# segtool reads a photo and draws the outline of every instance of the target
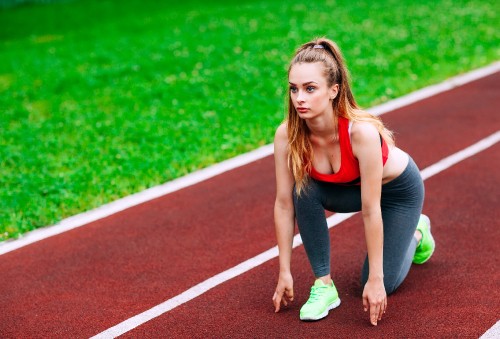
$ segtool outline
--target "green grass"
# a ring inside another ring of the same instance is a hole
[[[284,97],[286,90],[286,66],[295,48],[315,36],[326,36],[337,41],[343,51],[352,75],[354,92],[361,106],[368,107],[500,59],[498,5],[497,1],[379,1],[324,1],[290,4],[280,1],[185,1],[174,4],[158,1],[81,1],[60,4],[23,6],[0,11],[0,108],[0,240],[16,237],[27,231],[55,223],[65,218],[272,142],[274,131],[284,116]]]

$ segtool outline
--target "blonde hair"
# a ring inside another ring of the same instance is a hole
[[[384,140],[389,144],[394,145],[394,138],[392,132],[385,128],[380,118],[360,109],[356,103],[349,85],[348,71],[339,48],[333,41],[325,38],[319,38],[302,45],[296,52],[288,68],[288,76],[293,65],[300,63],[312,63],[321,62],[324,66],[324,73],[328,87],[339,84],[338,94],[332,102],[335,124],[339,116],[355,122],[364,121],[372,123],[377,129]],[[313,151],[309,136],[310,132],[304,120],[300,118],[294,106],[289,91],[288,93],[288,115],[286,119],[289,149],[288,162],[294,177],[296,192],[299,196],[309,179],[309,174],[312,168]]]

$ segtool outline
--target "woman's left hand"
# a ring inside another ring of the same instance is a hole
[[[364,288],[363,295],[363,304],[365,312],[369,311],[371,324],[375,326],[377,325],[377,321],[381,320],[383,315],[386,311],[387,307],[387,296],[384,285],[383,278],[379,278],[371,279],[369,278]]]

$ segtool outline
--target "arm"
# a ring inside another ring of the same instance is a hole
[[[382,316],[385,311],[387,304],[387,299],[383,279],[383,227],[381,209],[380,203],[383,171],[382,156],[378,131],[374,126],[366,122],[358,122],[353,126],[352,135],[352,141],[353,153],[357,158],[360,166],[362,211],[369,262],[369,276],[363,292],[363,302],[365,311],[370,311],[370,318],[373,325],[377,325],[377,320],[381,320]]]
[[[286,125],[281,124],[276,132],[274,144],[274,151],[277,189],[274,210],[275,229],[279,251],[279,260],[280,270],[278,282],[273,298],[273,302],[275,307],[275,312],[278,312],[282,302],[286,307],[287,301],[293,301],[293,281],[290,266],[295,223],[294,206],[293,207],[292,193],[294,182],[293,176],[288,167],[288,152],[287,147],[288,143],[286,131]]]

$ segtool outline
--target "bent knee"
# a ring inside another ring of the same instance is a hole
[[[384,285],[386,292],[387,295],[389,295],[395,292],[399,286],[400,286],[401,282],[399,282],[395,279],[388,278],[384,277]],[[367,276],[363,275],[361,283],[362,283],[362,288],[364,289],[365,284],[366,285],[368,278]]]

